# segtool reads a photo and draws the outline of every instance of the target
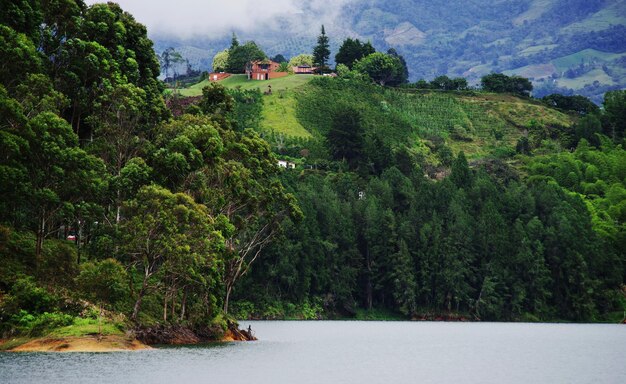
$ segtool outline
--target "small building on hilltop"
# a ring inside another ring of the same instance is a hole
[[[247,64],[245,72],[249,80],[267,80],[286,76],[289,73],[285,72],[276,72],[280,66],[280,64],[271,60],[265,59],[258,61],[253,61]]]
[[[300,66],[296,66],[292,67],[293,73],[296,74],[314,74],[314,72],[318,68],[307,65],[298,65]]]
[[[208,78],[210,82],[215,82],[223,80],[227,78],[231,75],[230,73],[220,72],[214,72],[209,74]]]

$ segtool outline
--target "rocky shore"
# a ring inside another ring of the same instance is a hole
[[[221,329],[217,330],[208,327],[193,329],[181,326],[170,326],[160,325],[149,327],[141,327],[130,331],[125,335],[108,335],[104,336],[90,335],[71,337],[46,337],[29,340],[14,347],[6,348],[7,352],[114,352],[148,350],[153,349],[152,345],[189,345],[212,342],[248,341],[257,340],[251,332],[239,329],[238,324],[234,322],[229,322],[225,331]],[[0,340],[0,345],[13,342],[16,340]]]

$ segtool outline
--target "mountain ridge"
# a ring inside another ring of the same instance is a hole
[[[394,47],[407,60],[411,82],[423,78],[429,80],[439,75],[467,77],[470,83],[477,84],[481,76],[491,72],[505,72],[530,77],[535,86],[535,96],[540,97],[551,93],[582,94],[600,104],[605,91],[626,88],[626,64],[622,56],[596,63],[598,55],[626,53],[626,40],[620,37],[626,34],[626,0],[565,1],[561,0],[504,0],[493,3],[485,0],[463,1],[455,0],[444,3],[434,3],[423,0],[372,0],[367,2],[346,2],[336,17],[336,22],[326,26],[331,42],[331,62],[343,40],[348,37],[371,41],[380,52]],[[304,15],[291,15],[276,19],[277,28],[264,28],[254,31],[234,31],[242,41],[255,40],[270,57],[279,54],[289,57],[312,51],[319,29],[310,27],[312,21],[303,19]],[[152,36],[157,53],[170,46],[177,47],[191,46],[205,51],[190,53],[190,62],[197,68],[210,71],[210,63],[214,54],[228,46],[231,31],[225,31],[222,36],[179,39],[168,36]],[[578,55],[578,60],[565,68],[551,68],[554,62],[571,55]]]

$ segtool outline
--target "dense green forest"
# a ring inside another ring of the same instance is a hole
[[[622,148],[624,92],[608,93],[604,112],[577,118],[578,111],[568,116],[527,100],[483,105],[485,117],[474,103],[466,106],[468,99],[495,96],[461,93],[412,94],[397,90],[388,90],[358,81],[318,79],[298,93],[297,116],[315,139],[285,141],[277,151],[297,158],[306,153],[302,172],[284,171],[282,183],[296,196],[305,218],[299,224],[287,220],[281,237],[270,246],[237,295],[240,316],[282,317],[302,313],[296,316],[369,316],[362,309],[382,311],[382,317],[396,312],[412,318],[435,318],[452,312],[461,317],[489,320],[620,320],[625,300],[620,290],[624,280],[625,230],[624,221],[626,154]],[[522,111],[518,128],[511,128],[511,118]],[[462,151],[455,150],[469,149],[470,163]],[[523,121],[537,112],[537,120]],[[477,141],[482,144],[477,150],[472,144]]]
[[[236,101],[222,89],[209,92],[195,114],[173,119],[164,102],[159,64],[145,29],[113,2],[86,7],[82,1],[4,1],[0,10],[0,47],[3,64],[0,74],[0,197],[0,330],[6,335],[24,334],[36,336],[58,327],[81,324],[89,328],[105,312],[106,321],[121,330],[132,324],[180,323],[193,327],[210,327],[215,338],[224,330],[229,294],[261,247],[274,237],[278,222],[287,217],[294,219],[301,215],[294,200],[280,184],[276,162],[267,143],[230,116]]]
[[[626,155],[624,144],[626,91],[607,92],[602,111],[576,98],[533,99],[520,95],[410,85],[391,89],[376,84],[367,72],[347,71],[337,78],[319,77],[293,91],[263,96],[259,90],[228,89],[216,83],[203,89],[201,98],[190,102],[164,92],[159,63],[144,27],[114,3],[86,6],[81,0],[3,1],[0,18],[0,140],[0,330],[3,336],[38,336],[63,327],[101,333],[159,325],[183,325],[217,339],[231,318],[358,318],[376,315],[406,319],[446,316],[485,320],[619,321],[625,308],[624,288],[626,244]],[[262,123],[266,100],[295,103],[293,119],[310,134],[305,137],[286,137]],[[279,169],[278,157],[296,162],[297,169]]]

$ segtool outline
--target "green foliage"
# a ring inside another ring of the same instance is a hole
[[[553,107],[567,111],[572,111],[577,113],[580,115],[587,115],[599,112],[599,107],[586,97],[578,95],[572,96],[566,96],[558,94],[552,94],[541,98],[544,102]]]
[[[206,114],[224,115],[233,111],[235,100],[228,92],[226,88],[218,83],[212,83],[202,89],[202,98],[199,104],[200,109]]]
[[[481,85],[483,90],[498,93],[510,93],[522,96],[529,96],[532,91],[533,87],[532,83],[526,78],[515,76],[510,77],[503,74],[494,73],[481,77]]]
[[[41,63],[39,54],[37,52],[35,44],[25,35],[17,32],[4,24],[0,24],[0,57],[5,58],[4,63],[0,69],[0,84],[10,90],[26,78],[29,73],[38,73],[41,69]],[[12,2],[2,3],[12,7]]]
[[[595,232],[615,247],[615,251],[619,254],[624,252],[624,218],[623,212],[625,170],[623,165],[626,160],[626,152],[619,146],[614,146],[606,143],[599,149],[591,147],[587,141],[582,139],[573,153],[565,152],[560,154],[531,159],[528,165],[529,171],[532,175],[541,175],[550,177],[563,187],[585,197]],[[624,263],[615,260],[609,261],[618,265]],[[609,253],[604,256],[609,259],[613,256]],[[623,267],[616,266],[617,270]]]
[[[396,50],[365,56],[371,46],[355,41],[362,56],[351,72],[348,65],[339,65],[340,79],[316,78],[306,86],[291,90],[312,79],[306,76],[289,76],[272,83],[274,94],[266,97],[244,76],[234,76],[205,88],[195,114],[171,119],[163,103],[159,63],[144,27],[114,3],[87,6],[75,1],[28,2],[8,1],[0,7],[2,51],[10,59],[0,72],[0,326],[3,333],[74,335],[95,332],[97,305],[123,313],[139,324],[164,323],[206,326],[220,334],[233,296],[240,301],[229,310],[239,316],[314,319],[330,316],[358,316],[362,308],[408,317],[421,316],[421,311],[468,313],[477,318],[497,320],[538,319],[598,320],[624,309],[618,291],[624,280],[625,161],[621,145],[624,100],[620,91],[606,95],[605,111],[588,113],[574,125],[567,116],[540,103],[505,95],[419,91],[410,88],[386,89],[362,80],[369,75],[380,84],[400,85],[408,76],[404,59]],[[254,43],[239,44],[234,35],[226,64],[242,70],[250,60],[265,57]],[[261,130],[276,150],[302,167],[300,171],[280,170],[270,144],[259,135]],[[288,137],[260,118],[273,115],[305,138]],[[439,77],[431,86],[442,90],[466,88],[461,80]],[[525,81],[506,77],[501,85],[522,93],[530,91]],[[120,320],[105,312],[104,332],[120,333]],[[571,102],[577,111],[593,110],[580,99],[557,100],[560,106]],[[518,152],[536,157],[514,156],[512,149],[519,140]],[[296,63],[313,64],[311,57],[297,57]],[[575,152],[551,153],[577,144]],[[511,165],[525,164],[521,176]],[[329,59],[320,49],[322,67]],[[178,58],[170,49],[169,65]],[[198,95],[206,82],[192,88]]]
[[[350,166],[354,168],[363,154],[364,146],[364,134],[360,114],[357,110],[349,108],[337,110],[333,116],[330,129],[327,135],[327,141],[333,159],[346,161]]]
[[[219,52],[214,56],[212,64],[212,68],[213,72],[222,72],[226,71],[228,64],[229,54],[229,50],[224,50]]]
[[[35,279],[31,276],[27,276],[17,279],[11,287],[9,299],[2,305],[9,309],[9,313],[14,311],[23,310],[34,313],[42,313],[56,309],[58,298],[50,294],[43,288],[37,285]]]
[[[282,54],[278,54],[271,58],[271,60],[280,64],[285,63],[289,62],[288,61]]]
[[[215,252],[223,247],[223,237],[214,231],[212,219],[204,206],[194,203],[190,196],[181,193],[175,194],[161,187],[151,186],[140,189],[135,199],[128,202],[125,208],[126,216],[130,218],[123,222],[121,228],[124,243],[123,252],[127,255],[142,278],[131,318],[137,320],[144,296],[158,284],[154,280],[155,275],[165,273],[164,278],[169,279],[170,288],[177,288],[179,284],[197,285],[201,292],[214,289],[218,276],[219,267]],[[179,273],[189,269],[204,272],[204,279],[194,282],[194,275],[186,275]],[[208,307],[209,311],[215,310]]]
[[[399,58],[395,56],[376,52],[362,58],[354,63],[354,69],[358,72],[368,75],[373,81],[383,86],[387,84],[391,85],[395,83],[398,84],[404,82],[403,79],[405,79],[404,68]]]
[[[605,115],[607,122],[605,129],[606,134],[611,136],[615,141],[625,137],[626,127],[626,91],[610,91],[605,94],[603,106],[605,111]]]
[[[41,7],[40,1],[36,0],[8,0],[3,2],[0,8],[0,24],[3,24],[11,28],[18,33],[22,33],[31,38],[36,38],[38,33],[38,29],[43,20],[43,13]]]
[[[466,90],[468,87],[467,81],[463,78],[457,78],[451,79],[444,75],[437,77],[430,82],[430,88],[434,89],[438,89],[448,91],[459,91]]]
[[[259,132],[263,106],[262,94],[259,89],[251,90],[231,89],[227,92],[234,99],[234,106],[231,114],[230,115],[234,123],[235,128],[242,131],[249,128]]]
[[[265,53],[253,41],[249,41],[242,45],[238,45],[230,48],[228,53],[228,57],[226,71],[232,73],[244,73],[247,65],[253,61],[266,59]]]
[[[375,52],[374,48],[369,41],[365,43],[360,42],[359,39],[346,38],[343,42],[335,56],[335,61],[338,67],[340,64],[347,66],[351,70],[356,61]]]
[[[78,287],[86,298],[93,301],[109,303],[113,305],[127,298],[128,294],[127,275],[123,265],[118,261],[110,258],[100,261],[83,263],[80,268],[80,272],[76,278],[76,282]]]
[[[317,39],[317,44],[314,48],[313,53],[313,62],[315,66],[317,66],[321,74],[325,71],[330,56],[329,39],[326,35],[325,30],[323,25],[322,25],[320,34]]]
[[[307,54],[300,54],[295,56],[290,59],[289,64],[290,67],[305,66],[311,66],[311,68],[314,64],[314,60],[313,55]]]

